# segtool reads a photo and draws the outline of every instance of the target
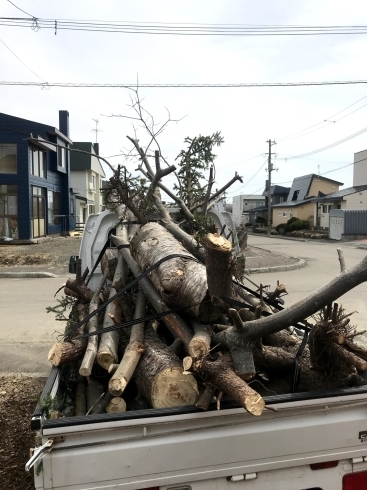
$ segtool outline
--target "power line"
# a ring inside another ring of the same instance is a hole
[[[299,155],[287,157],[288,158],[286,158],[281,159],[286,161],[289,160],[301,158],[315,154],[326,150],[339,145],[364,133],[367,131],[367,126],[359,131],[340,140],[331,144],[313,151]]]
[[[1,38],[0,41],[15,57],[30,71],[37,77],[45,83],[47,84],[47,83],[43,78],[38,75],[29,67],[9,48]]]
[[[12,2],[13,1],[9,0],[7,1],[14,6],[14,7],[27,15],[29,15],[32,19],[36,19],[36,17],[30,14],[23,10]]]
[[[268,87],[285,87],[308,86],[350,85],[359,84],[367,84],[367,80],[351,80],[347,81],[334,81],[312,82],[280,82],[258,83],[233,83],[221,84],[217,83],[197,84],[186,84],[172,83],[156,84],[148,83],[130,84],[108,83],[103,84],[99,83],[46,82],[44,83],[36,82],[0,81],[0,85],[7,86],[32,86],[44,88],[49,87],[72,88],[123,88],[135,90],[139,88],[237,88]]]
[[[89,31],[111,33],[163,35],[206,36],[294,36],[317,35],[336,35],[367,34],[367,25],[333,25],[329,26],[295,25],[259,25],[237,24],[204,24],[149,22],[105,21],[62,19],[53,19],[37,18],[32,15],[32,19],[23,18],[0,17],[0,21],[1,25],[17,27],[29,27],[30,21],[37,20],[38,28],[54,29],[57,22],[57,30]]]

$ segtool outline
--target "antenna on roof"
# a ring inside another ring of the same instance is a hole
[[[96,127],[90,131],[95,132],[96,136],[96,141],[95,141],[97,144],[98,140],[98,133],[102,131],[104,131],[98,128],[99,120],[97,119],[93,119],[92,117],[92,119],[95,123]]]

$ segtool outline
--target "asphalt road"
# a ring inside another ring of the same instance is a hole
[[[57,334],[64,330],[64,322],[55,321],[53,313],[47,314],[46,307],[57,304],[54,294],[68,276],[64,277],[36,279],[20,279],[0,278],[0,372],[49,373],[50,367],[47,358],[48,350],[56,340]],[[306,242],[252,235],[249,238],[249,245],[260,247],[281,254],[303,258],[308,262],[305,268],[291,271],[273,273],[251,274],[250,279],[257,283],[270,284],[274,288],[277,280],[286,283],[289,295],[285,297],[285,306],[289,306],[305,297],[335,277],[340,269],[336,248],[340,246],[343,250],[347,267],[355,265],[366,256],[367,250],[358,249],[356,244],[350,243],[321,242],[311,240]],[[367,283],[364,283],[342,297],[340,301],[348,312],[357,310],[358,314],[353,315],[352,322],[357,324],[359,329],[367,329]]]
[[[305,241],[298,241],[255,235],[250,235],[247,244],[269,250],[275,253],[306,259],[307,266],[301,269],[276,273],[253,274],[249,278],[257,283],[268,284],[275,288],[277,280],[287,285],[288,296],[284,297],[286,308],[304,298],[317,289],[327,283],[340,273],[340,266],[337,253],[337,247],[342,248],[347,268],[355,265],[363,259],[367,254],[366,242],[342,242],[311,240]],[[348,312],[357,311],[352,317],[351,322],[357,324],[359,330],[367,330],[367,283],[363,283],[340,298],[339,302]],[[364,250],[356,247],[366,247]]]

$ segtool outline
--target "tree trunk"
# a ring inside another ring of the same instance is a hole
[[[98,335],[94,335],[89,337],[86,349],[84,355],[82,363],[79,370],[79,374],[83,376],[90,376],[92,371],[98,348]],[[89,314],[90,314],[97,310],[99,306],[100,298],[100,293],[106,280],[110,270],[106,269],[89,305]],[[94,315],[89,321],[88,326],[88,332],[90,333],[98,329],[98,315]]]
[[[262,397],[234,373],[229,355],[225,354],[214,361],[209,361],[207,357],[193,363],[193,369],[207,382],[212,384],[225,393],[247,411],[256,416],[261,415],[265,407],[265,403]]]
[[[119,334],[118,330],[102,333],[97,356],[97,361],[100,366],[107,370],[111,364],[117,362],[118,358],[118,344]],[[103,328],[106,328],[114,324],[114,318],[118,324],[121,320],[121,310],[118,299],[117,297],[114,301],[107,305],[103,323]],[[123,260],[120,255],[115,271],[113,284],[110,289],[109,299],[116,294],[115,284],[119,282],[121,277]]]
[[[185,307],[185,311],[191,315],[200,319],[204,303],[207,298],[207,289],[206,268],[201,264],[192,260],[188,260],[178,257],[164,262],[157,268],[151,272],[150,279],[158,291],[163,297],[167,301],[174,307]],[[131,254],[141,268],[145,270],[170,254],[181,254],[185,256],[192,256],[174,237],[161,226],[155,223],[149,223],[143,226],[139,232],[131,241]],[[218,312],[213,309],[212,316],[209,320],[215,320],[218,316]]]
[[[209,232],[206,237],[206,265],[208,289],[210,297],[214,296],[219,297],[231,297],[233,294],[232,277],[233,273],[232,252],[232,246],[229,241],[217,233],[213,234]]]
[[[144,350],[144,323],[134,325],[131,329],[130,340],[126,348],[122,359],[119,366],[109,382],[109,390],[112,395],[116,397],[120,397],[124,391],[134,372]],[[144,294],[140,289],[138,296],[134,318],[137,319],[143,317],[146,309],[146,302]]]
[[[137,385],[139,393],[141,394],[149,401],[153,408],[160,408],[190,405],[194,405],[198,396],[198,390],[195,378],[191,375],[183,375],[183,370],[181,362],[178,357],[171,352],[167,347],[157,336],[152,329],[145,329],[145,350],[135,371],[133,378]]]

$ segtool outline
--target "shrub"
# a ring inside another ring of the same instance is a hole
[[[301,221],[300,219],[296,217],[294,217],[290,218],[287,222],[287,225],[289,225],[294,222],[297,221]]]
[[[309,230],[310,228],[310,222],[307,220],[301,220],[297,219],[297,221],[293,221],[291,224],[287,225],[287,228],[290,230],[288,231],[305,230]]]
[[[282,229],[286,230],[285,229],[287,225],[287,223],[282,223],[278,224],[275,228],[278,232]]]

